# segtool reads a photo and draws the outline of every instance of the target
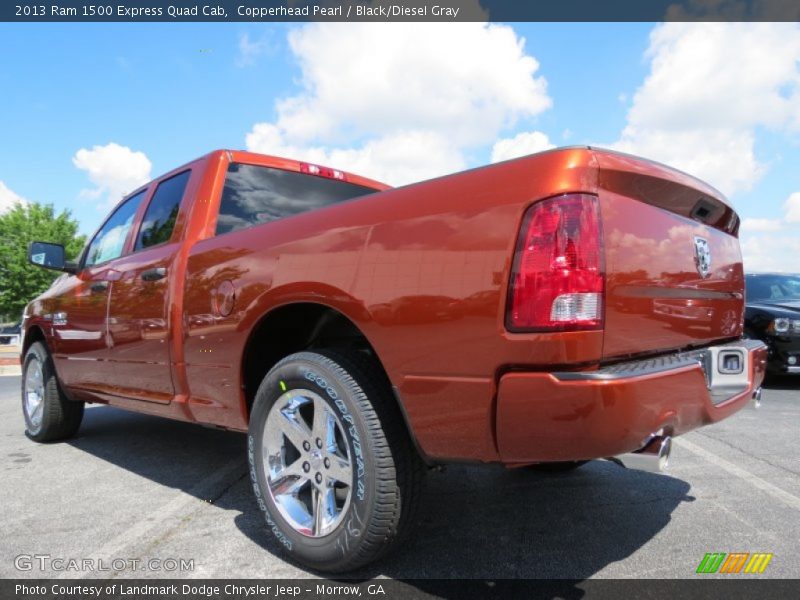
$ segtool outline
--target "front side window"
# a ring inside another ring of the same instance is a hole
[[[145,190],[128,199],[119,206],[98,232],[90,243],[86,253],[84,267],[95,265],[117,258],[121,256],[127,236],[132,226],[134,218],[141,203],[145,196]]]
[[[135,246],[136,251],[170,241],[184,193],[191,171],[185,171],[161,182],[158,186],[146,210]]]
[[[232,163],[229,167],[222,196],[216,230],[217,235],[258,225],[378,191],[377,190],[339,180],[267,167]]]

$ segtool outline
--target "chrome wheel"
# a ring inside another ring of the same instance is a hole
[[[353,480],[353,473],[350,453],[342,423],[325,400],[310,390],[299,389],[287,391],[279,397],[269,411],[263,436],[262,449],[268,490],[279,512],[295,531],[307,536],[317,538],[325,536],[334,531],[344,518],[351,501]]]
[[[44,379],[42,365],[40,361],[37,357],[33,357],[28,363],[25,375],[24,400],[25,413],[33,430],[38,430],[41,425],[44,406]]]

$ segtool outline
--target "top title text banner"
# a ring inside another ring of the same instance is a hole
[[[0,2],[0,22],[221,22],[227,21],[248,22],[359,21],[375,22],[530,21],[639,21],[800,21],[800,2],[783,0],[561,0],[554,2],[547,0],[440,0],[436,2],[417,0],[396,1],[386,0],[219,0],[207,3],[179,0],[167,4],[153,0],[100,0],[96,2],[83,0],[29,1]]]

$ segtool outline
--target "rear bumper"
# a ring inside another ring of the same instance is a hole
[[[766,345],[756,340],[743,340],[724,348],[740,348],[749,356],[747,374],[742,385],[728,390],[710,390],[703,361],[704,351],[690,354],[675,354],[651,360],[624,364],[594,372],[550,373],[508,373],[500,378],[497,405],[497,441],[501,460],[508,464],[536,462],[578,460],[609,457],[640,449],[657,430],[675,436],[726,418],[747,404],[763,381],[767,357]]]

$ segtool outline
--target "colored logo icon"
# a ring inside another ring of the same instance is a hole
[[[741,573],[754,574],[759,574],[764,572],[767,566],[773,557],[773,553],[706,553],[697,568],[696,573],[701,574],[711,574],[715,573],[730,574],[737,574]]]

